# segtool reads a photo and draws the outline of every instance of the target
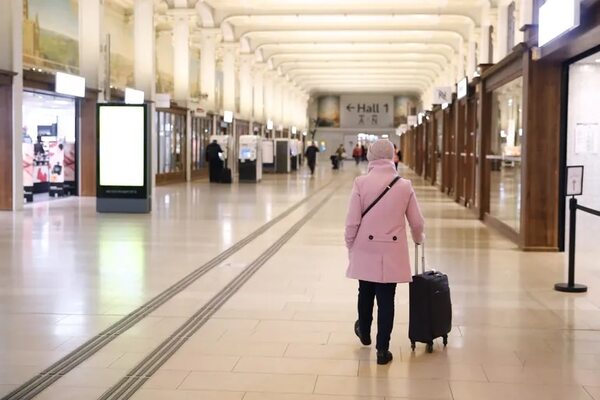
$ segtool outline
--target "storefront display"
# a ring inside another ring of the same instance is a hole
[[[516,231],[520,231],[521,207],[521,148],[524,132],[522,127],[523,87],[523,79],[519,78],[493,91],[492,96],[492,113],[491,120],[492,132],[490,144],[490,151],[487,157],[491,165],[490,190],[490,214]]]
[[[162,184],[178,182],[184,182],[186,178],[186,111],[177,109],[158,109],[157,114],[158,152],[158,168],[156,180],[157,184]]]
[[[76,194],[76,180],[74,172],[76,168],[76,103],[75,99],[25,91],[23,97],[23,155],[24,199],[28,202],[67,195]],[[67,149],[69,166],[68,177],[68,190],[65,190],[65,149]]]
[[[192,148],[191,155],[192,161],[191,159],[192,178],[204,176],[208,173],[205,152],[206,146],[208,146],[210,137],[212,135],[213,123],[213,115],[208,115],[205,117],[196,117],[192,118],[191,129],[191,144]]]

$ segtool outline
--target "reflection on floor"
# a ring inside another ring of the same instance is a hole
[[[512,166],[503,165],[501,171],[491,171],[490,194],[490,214],[509,226],[517,232],[520,232],[521,198],[521,173],[520,163]]]
[[[412,354],[406,333],[408,320],[407,285],[399,287],[392,350],[397,358],[388,366],[376,366],[374,349],[360,346],[351,328],[355,319],[356,282],[345,279],[346,252],[343,242],[343,222],[353,175],[359,170],[349,164],[335,175],[325,165],[312,180],[303,173],[289,176],[267,176],[261,185],[222,186],[201,183],[160,188],[152,216],[96,215],[92,200],[78,199],[36,207],[18,214],[0,214],[0,253],[3,257],[0,278],[0,394],[5,393],[120,318],[331,179],[336,180],[279,223],[137,324],[43,393],[41,399],[95,399],[115,383],[314,207],[324,204],[314,217],[253,276],[137,393],[133,399],[343,400],[424,399],[492,400],[517,399],[600,399],[600,276],[597,267],[582,256],[578,279],[592,286],[590,293],[572,296],[552,291],[552,284],[563,279],[566,258],[561,254],[520,253],[512,243],[472,219],[470,213],[415,177],[417,193],[427,219],[428,265],[450,274],[454,307],[454,325],[447,350],[438,345],[433,354],[426,354],[421,346]]]

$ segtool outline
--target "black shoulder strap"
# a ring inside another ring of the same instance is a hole
[[[364,217],[387,193],[397,182],[400,178],[400,176],[396,176],[394,179],[385,189],[363,212],[361,217]]]

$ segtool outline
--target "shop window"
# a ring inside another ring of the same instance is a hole
[[[158,174],[173,173],[183,173],[185,170],[185,142],[186,116],[164,111],[157,111],[158,149]]]
[[[191,140],[192,152],[192,170],[195,171],[202,169],[206,167],[205,150],[209,143],[212,132],[212,116],[193,118],[192,123],[192,136]]]
[[[492,116],[491,147],[488,159],[491,164],[490,191],[490,214],[516,231],[520,231],[521,201],[521,149],[524,133],[522,127],[522,91],[523,81],[521,77],[495,90],[492,97]]]

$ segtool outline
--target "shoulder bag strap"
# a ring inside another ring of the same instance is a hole
[[[396,176],[392,182],[388,185],[387,185],[385,189],[363,212],[361,217],[364,218],[367,213],[384,197],[387,193],[397,182],[400,178],[400,176]]]

